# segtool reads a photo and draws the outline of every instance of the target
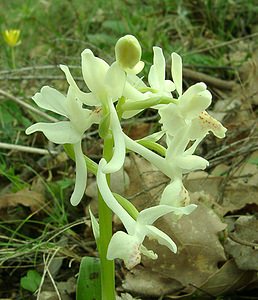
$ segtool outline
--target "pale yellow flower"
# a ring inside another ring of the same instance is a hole
[[[12,47],[16,47],[17,46],[21,43],[20,36],[21,31],[19,30],[13,29],[9,29],[11,30],[5,30],[3,33],[3,37],[8,46]]]

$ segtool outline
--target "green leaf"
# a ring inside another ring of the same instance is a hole
[[[116,193],[113,193],[114,196],[119,203],[130,215],[130,216],[136,220],[139,214],[139,213],[135,206],[128,200],[122,196]]]
[[[35,292],[38,288],[40,284],[41,280],[41,276],[37,271],[33,270],[29,270],[27,273],[27,275],[21,278],[20,283],[21,287],[31,292]]]
[[[101,280],[100,265],[100,261],[98,258],[92,257],[84,257],[81,262],[80,266],[79,275],[77,283],[77,285],[76,300],[101,300]]]

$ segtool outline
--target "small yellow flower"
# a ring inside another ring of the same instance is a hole
[[[13,47],[17,46],[21,43],[20,36],[20,30],[17,30],[11,29],[9,30],[5,30],[3,33],[3,37],[8,46]]]

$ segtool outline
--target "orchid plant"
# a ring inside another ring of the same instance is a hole
[[[57,144],[63,144],[66,151],[74,158],[76,165],[75,187],[70,200],[72,205],[78,205],[83,197],[87,180],[87,166],[96,175],[99,192],[99,220],[90,212],[93,230],[100,256],[101,270],[102,299],[115,300],[114,273],[114,258],[123,260],[127,268],[131,269],[141,262],[141,254],[151,259],[157,259],[157,254],[143,246],[145,236],[157,240],[159,244],[165,246],[173,252],[177,253],[177,247],[171,238],[161,230],[152,225],[157,219],[167,214],[174,214],[176,219],[189,214],[196,209],[196,204],[190,204],[190,198],[188,192],[183,184],[183,175],[198,169],[205,169],[208,165],[208,161],[194,153],[198,145],[209,132],[213,132],[218,138],[224,138],[226,130],[222,124],[213,118],[205,111],[211,103],[212,96],[203,82],[197,83],[183,92],[182,75],[182,59],[178,54],[172,53],[171,79],[166,79],[166,62],[161,48],[153,47],[154,55],[153,64],[149,71],[148,82],[136,75],[144,69],[144,64],[141,60],[141,47],[137,39],[131,35],[126,35],[118,40],[115,49],[115,61],[110,65],[103,60],[95,56],[90,49],[84,50],[81,55],[82,73],[84,80],[89,92],[81,91],[72,76],[67,66],[60,66],[66,77],[68,84],[68,91],[66,96],[46,85],[32,98],[37,105],[44,109],[57,113],[67,119],[54,123],[36,123],[27,128],[26,133],[30,134],[40,130],[51,141]],[[109,176],[123,167],[127,149],[137,153],[154,165],[170,179],[161,196],[159,205],[146,208],[140,212],[125,198],[112,192],[109,185]],[[133,140],[123,133],[120,120],[135,117],[139,112],[149,108],[155,109],[160,116],[161,130],[138,141]],[[98,124],[99,134],[103,141],[103,156],[98,165],[90,160],[83,152],[81,144],[85,131],[90,129],[93,124]],[[112,232],[112,213],[119,217],[124,226],[126,231]],[[164,135],[166,143],[166,149],[158,142]]]

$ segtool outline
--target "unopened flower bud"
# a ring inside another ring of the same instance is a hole
[[[127,72],[136,74],[140,72],[144,66],[144,62],[140,61],[142,52],[141,47],[138,41],[134,36],[130,35],[126,35],[118,40],[116,44],[115,49],[116,60],[123,69]]]

